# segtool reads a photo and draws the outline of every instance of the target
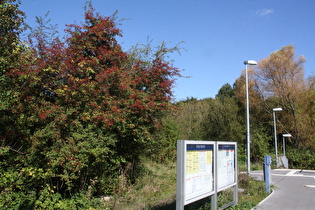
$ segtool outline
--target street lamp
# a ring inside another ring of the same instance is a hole
[[[289,137],[288,138],[293,136],[290,134],[284,134],[282,135],[283,139],[283,154],[285,157],[285,137]]]
[[[246,60],[245,62],[244,60],[245,70],[246,88],[246,116],[247,134],[247,172],[250,173],[250,141],[251,143],[250,135],[250,131],[249,114],[249,101],[248,84],[248,73],[247,66],[250,65],[257,65],[257,62],[253,60]]]
[[[282,111],[282,108],[273,108],[273,112],[274,128],[274,133],[275,147],[276,163],[276,167],[278,167],[278,159],[277,144],[277,139],[276,124],[276,117],[275,112]]]

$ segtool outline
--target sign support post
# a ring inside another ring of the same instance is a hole
[[[265,155],[267,156],[264,156],[264,177],[266,188],[266,192],[270,193],[270,189],[271,175],[270,171],[271,169],[271,157],[269,155]]]

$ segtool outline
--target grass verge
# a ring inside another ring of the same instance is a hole
[[[176,192],[176,163],[172,162],[168,162],[161,164],[147,158],[142,158],[142,167],[141,177],[137,178],[136,184],[129,186],[126,185],[122,187],[121,193],[109,202],[107,203],[107,207],[110,209],[128,210],[133,209],[156,209],[168,207],[173,210],[175,206]]]
[[[109,201],[106,205],[108,209],[150,209],[161,210],[176,209],[176,163],[172,162],[168,162],[161,164],[147,158],[141,159],[143,168],[141,175],[135,185],[123,185],[121,192],[114,198]],[[261,181],[257,181],[250,177],[245,173],[240,173],[238,177],[239,188],[239,192],[238,196],[239,200],[238,205],[229,207],[228,209],[250,209],[254,207],[269,194],[265,191],[265,184]],[[211,202],[210,198],[205,198],[205,199],[185,207],[185,209],[197,209],[201,210],[206,209],[211,209]],[[219,207],[231,201],[233,197],[233,193],[231,189],[218,193],[218,205]]]

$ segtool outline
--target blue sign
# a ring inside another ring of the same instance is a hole
[[[213,144],[187,144],[187,151],[206,151],[213,150]]]
[[[219,146],[219,150],[235,150],[235,145],[228,145],[220,144]]]

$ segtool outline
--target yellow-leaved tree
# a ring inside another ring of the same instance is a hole
[[[294,138],[294,145],[297,149],[311,141],[310,137],[314,129],[311,128],[309,115],[306,104],[307,98],[307,93],[308,89],[306,85],[306,81],[304,77],[304,64],[306,60],[303,56],[296,57],[294,46],[288,45],[272,53],[266,58],[259,61],[256,73],[256,86],[262,96],[267,104],[274,106],[274,107],[269,107],[270,112],[276,106],[282,107],[284,111],[278,115],[280,120],[279,132],[290,132]]]

